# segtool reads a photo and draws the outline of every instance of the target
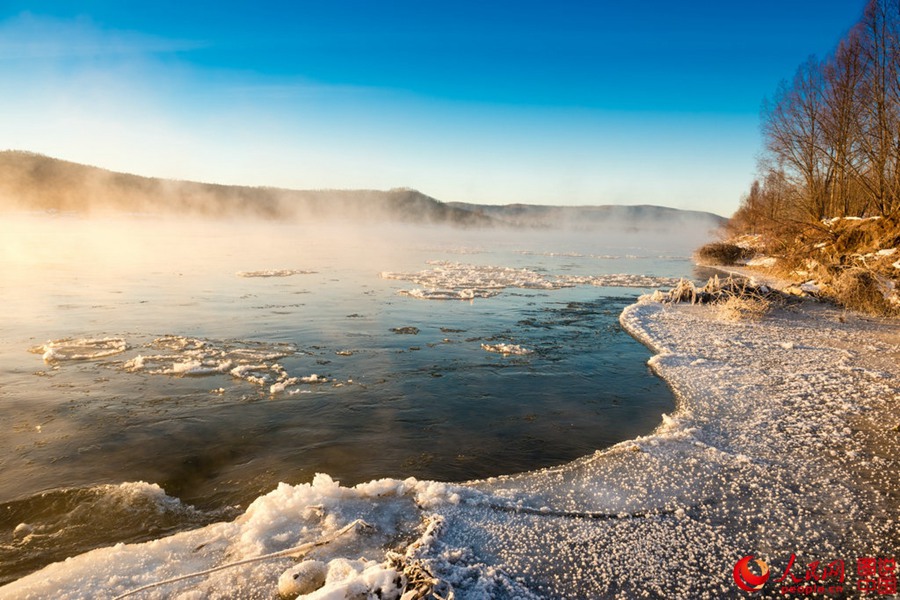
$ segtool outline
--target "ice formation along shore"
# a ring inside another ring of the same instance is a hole
[[[858,556],[895,556],[897,549],[898,439],[894,432],[900,377],[898,326],[868,321],[820,306],[805,305],[791,312],[782,310],[753,323],[717,321],[710,307],[654,304],[645,300],[624,310],[621,325],[656,352],[649,364],[673,387],[680,404],[653,434],[614,446],[561,467],[458,485],[413,480],[379,480],[348,488],[321,474],[302,486],[283,485],[256,500],[240,518],[146,543],[99,549],[48,567],[0,589],[0,598],[111,598],[145,585],[326,539],[362,518],[369,527],[357,527],[296,559],[283,557],[238,565],[142,592],[139,598],[273,598],[280,591],[303,598],[398,598],[411,581],[424,582],[445,598],[451,588],[456,598],[720,598],[738,594],[731,574],[736,561],[749,554],[764,558],[774,571],[781,572],[794,552],[798,564],[841,559],[853,566]],[[780,598],[777,588],[769,585],[753,597]]]
[[[414,273],[381,272],[382,279],[409,281],[424,287],[407,290],[398,290],[400,294],[422,299],[444,300],[449,299],[470,300],[476,298],[489,298],[497,295],[507,288],[517,288],[539,290],[552,290],[581,285],[645,288],[676,285],[678,279],[627,274],[618,274],[591,276],[560,275],[548,276],[530,269],[466,264],[444,261],[428,261],[434,268]]]

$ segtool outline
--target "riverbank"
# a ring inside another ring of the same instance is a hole
[[[810,562],[845,561],[844,595],[855,595],[857,557],[897,557],[900,480],[897,403],[900,398],[900,327],[812,302],[777,310],[754,322],[719,321],[711,307],[640,302],[622,312],[621,326],[656,352],[649,365],[674,390],[680,405],[653,434],[623,443],[558,468],[458,485],[409,480],[383,480],[345,489],[324,475],[305,485],[282,486],[254,502],[240,519],[150,542],[100,549],[46,568],[0,590],[0,598],[109,598],[142,585],[322,539],[361,517],[374,527],[341,537],[306,556],[321,563],[300,563],[328,578],[312,597],[344,597],[343,591],[380,589],[383,597],[398,597],[404,578],[423,572],[440,581],[432,589],[446,598],[451,587],[455,597],[717,598],[739,594],[732,574],[737,561],[748,554],[766,560],[773,573],[758,597],[780,597],[777,580],[795,555],[794,575],[802,579]],[[277,597],[278,579],[296,561],[282,557],[230,568],[145,592],[139,598]],[[386,547],[401,551],[386,564]]]

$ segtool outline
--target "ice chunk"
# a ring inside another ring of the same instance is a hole
[[[481,346],[485,351],[499,353],[505,355],[525,355],[532,354],[534,351],[515,344],[500,343],[496,344],[486,344],[482,343]]]
[[[529,269],[467,264],[442,261],[430,261],[435,268],[414,273],[381,272],[381,278],[410,281],[425,287],[408,290],[399,290],[400,294],[422,299],[441,300],[468,300],[495,296],[507,288],[550,290],[586,285],[618,287],[657,287],[674,285],[678,280],[674,278],[627,274],[616,274],[589,276],[559,275],[546,275]]]
[[[279,577],[278,584],[278,591],[283,596],[294,598],[301,594],[308,594],[317,590],[325,584],[328,567],[324,562],[316,560],[306,560],[290,568]]]
[[[41,354],[44,361],[50,363],[66,361],[91,360],[107,357],[124,352],[128,347],[126,341],[122,338],[108,337],[110,338],[67,338],[50,341],[42,345],[29,349],[31,353]]]
[[[245,278],[259,278],[282,277],[304,274],[315,274],[316,271],[289,269],[281,269],[279,270],[242,271],[236,273],[237,276]]]

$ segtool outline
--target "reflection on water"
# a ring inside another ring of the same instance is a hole
[[[128,222],[30,216],[0,222],[0,300],[5,309],[0,324],[0,530],[0,562],[9,579],[80,549],[122,540],[144,539],[221,517],[230,506],[245,504],[282,481],[298,484],[323,471],[348,484],[386,476],[460,481],[556,465],[652,429],[673,403],[669,392],[644,366],[649,353],[619,329],[617,315],[642,289],[574,284],[546,289],[502,286],[493,297],[472,300],[426,300],[399,294],[410,282],[381,277],[381,272],[414,273],[430,268],[426,261],[449,261],[526,270],[545,280],[627,274],[675,277],[690,275],[689,252],[697,240],[613,238],[598,235],[397,229],[352,232],[311,226],[179,223],[142,219]],[[120,496],[120,485],[138,480],[160,485],[177,505],[139,513],[120,528],[121,510],[89,511],[90,517],[72,516],[72,507],[93,494]],[[62,532],[88,524],[96,534],[88,540]],[[502,347],[528,350],[523,352],[491,352]]]

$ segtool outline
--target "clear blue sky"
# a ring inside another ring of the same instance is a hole
[[[563,204],[650,203],[730,214],[752,179],[760,146],[759,113],[760,102],[810,54],[826,55],[860,16],[865,0],[644,1],[544,2],[401,1],[235,2],[126,2],[106,0],[38,3],[4,0],[0,5],[0,147],[30,150],[66,159],[147,175],[219,182],[303,188],[370,188],[413,187],[444,201]]]

